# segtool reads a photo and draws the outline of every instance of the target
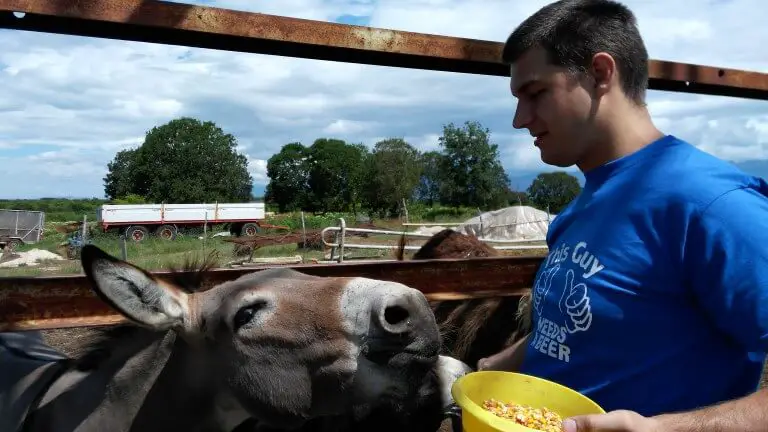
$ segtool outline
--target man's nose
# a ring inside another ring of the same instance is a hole
[[[513,118],[513,127],[516,129],[521,129],[526,127],[531,121],[531,115],[530,108],[527,107],[527,105],[520,102],[518,102],[515,110],[515,114]]]

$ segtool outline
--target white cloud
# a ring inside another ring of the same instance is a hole
[[[318,137],[336,137],[373,146],[380,138],[403,137],[422,150],[435,150],[443,123],[477,120],[490,128],[511,176],[547,169],[527,135],[510,127],[515,104],[504,78],[328,62],[27,32],[1,31],[0,50],[0,174],[4,179],[1,197],[64,196],[102,196],[106,166],[117,151],[139,145],[148,130],[183,114],[214,122],[236,136],[256,184],[266,185],[266,160],[287,142],[300,141],[308,145]],[[703,0],[680,2],[653,0],[629,0],[653,58],[768,72],[768,51],[762,48],[768,38],[768,11],[758,0]],[[368,17],[369,25],[394,29],[502,41],[516,25],[546,2],[539,0],[520,2],[509,0],[219,0],[215,6],[302,18],[330,21],[344,15]],[[661,127],[721,157],[737,161],[768,159],[768,121],[765,102],[654,91],[649,96],[650,111]]]
[[[326,134],[345,137],[352,135],[364,134],[368,130],[377,126],[376,122],[357,121],[353,120],[340,119],[334,121],[323,129],[323,133]]]
[[[267,171],[267,161],[260,159],[254,159],[248,158],[249,166],[249,172],[253,177],[254,181],[258,184],[263,184],[268,182]]]

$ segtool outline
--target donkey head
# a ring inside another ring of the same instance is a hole
[[[395,401],[414,391],[419,381],[437,362],[440,342],[437,324],[427,301],[421,292],[398,283],[355,277],[319,277],[303,274],[290,269],[271,269],[258,271],[204,290],[194,290],[155,276],[129,263],[117,259],[92,246],[82,249],[83,268],[98,295],[135,324],[161,332],[174,331],[184,344],[195,373],[202,375],[213,391],[231,398],[249,415],[266,424],[282,427],[295,427],[312,418],[364,411],[387,400]]]

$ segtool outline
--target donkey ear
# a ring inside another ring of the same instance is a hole
[[[171,285],[159,281],[147,272],[127,262],[117,259],[93,245],[84,245],[81,251],[81,262],[87,278],[98,295],[125,316],[140,325],[158,330],[162,330],[182,326],[185,318],[189,316],[187,294]]]

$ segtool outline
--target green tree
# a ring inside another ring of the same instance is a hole
[[[440,203],[441,178],[440,167],[440,161],[443,155],[436,151],[429,151],[421,154],[420,160],[421,166],[421,174],[419,179],[419,183],[416,189],[416,199],[421,202],[429,206],[433,206]]]
[[[193,203],[204,202],[246,202],[250,200],[253,186],[246,157],[236,151],[237,141],[233,135],[226,133],[212,122],[183,117],[153,128],[147,133],[143,145],[132,151],[118,153],[113,161],[108,166],[109,172],[105,178],[105,193],[112,198],[118,198],[128,194],[136,194],[151,202]]]
[[[111,200],[119,199],[131,195],[135,184],[132,168],[136,153],[136,149],[123,150],[118,152],[112,162],[108,162],[108,172],[104,179],[106,197]]]
[[[397,212],[401,205],[403,199],[408,200],[412,198],[421,176],[422,168],[419,151],[402,139],[394,138],[381,141],[376,144],[368,160],[366,171],[367,175],[364,185],[366,206],[371,210],[384,215],[389,215]]]
[[[308,199],[309,210],[320,213],[351,210],[355,212],[359,205],[359,199],[361,192],[364,164],[367,154],[365,146],[359,144],[351,145],[342,140],[322,138],[316,140],[309,149],[308,166],[308,184],[310,191]]]
[[[506,192],[508,204],[512,206],[519,205],[525,206],[531,204],[530,196],[524,191],[516,191],[510,188]]]
[[[348,173],[347,188],[344,192],[345,201],[347,205],[352,211],[356,218],[362,203],[366,179],[370,176],[366,169],[366,162],[371,156],[367,147],[361,143],[349,145],[350,154],[354,163]]]
[[[482,127],[480,123],[467,121],[462,129],[452,123],[444,126],[443,133],[439,140],[444,156],[440,160],[441,183],[440,188],[441,202],[454,206],[470,206],[487,209],[505,205],[507,201],[506,193],[509,183],[509,179],[499,159],[498,145],[490,143],[489,129]]]
[[[557,172],[543,173],[539,174],[528,188],[528,194],[534,206],[542,210],[548,210],[552,213],[558,213],[564,209],[582,190],[577,178],[563,171],[555,171]]]
[[[113,200],[112,201],[113,204],[145,204],[147,203],[144,197],[134,194],[128,194]]]
[[[300,143],[295,142],[284,145],[279,152],[270,157],[267,162],[267,175],[270,180],[265,191],[265,201],[277,205],[280,212],[285,212],[299,210],[306,208],[309,201],[308,168],[309,149]]]

